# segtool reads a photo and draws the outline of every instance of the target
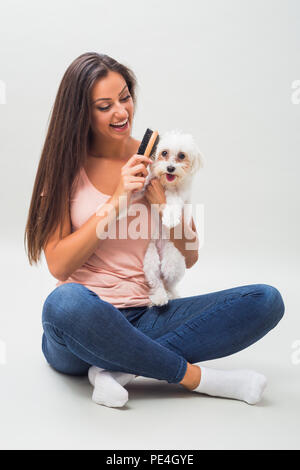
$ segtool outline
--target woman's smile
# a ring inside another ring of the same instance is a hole
[[[129,128],[129,119],[127,118],[126,122],[122,125],[118,125],[118,126],[114,124],[110,124],[110,126],[114,131],[119,132],[123,132]]]

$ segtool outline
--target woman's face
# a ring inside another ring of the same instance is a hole
[[[91,125],[93,133],[100,137],[107,139],[122,139],[126,138],[130,135],[134,111],[133,101],[123,76],[115,72],[109,71],[108,75],[104,78],[98,80],[93,86],[91,95],[92,109],[92,120]],[[128,118],[127,128],[120,130],[115,128],[110,125],[123,122]]]

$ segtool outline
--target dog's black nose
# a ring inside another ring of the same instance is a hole
[[[174,166],[168,166],[167,169],[167,171],[171,173],[172,172],[176,169],[175,168]]]

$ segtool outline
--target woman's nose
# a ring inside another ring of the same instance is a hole
[[[122,104],[124,103],[119,103],[116,107],[116,112],[115,110],[116,116],[123,116],[127,117],[128,113],[126,109],[126,105]]]

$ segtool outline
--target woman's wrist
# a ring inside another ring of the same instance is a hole
[[[118,196],[114,194],[108,199],[107,203],[108,202],[113,205],[114,208],[117,209],[119,208],[119,196]]]
[[[163,203],[159,204],[159,206],[158,211],[161,218],[162,218],[164,210],[166,206],[166,204],[164,203]]]

